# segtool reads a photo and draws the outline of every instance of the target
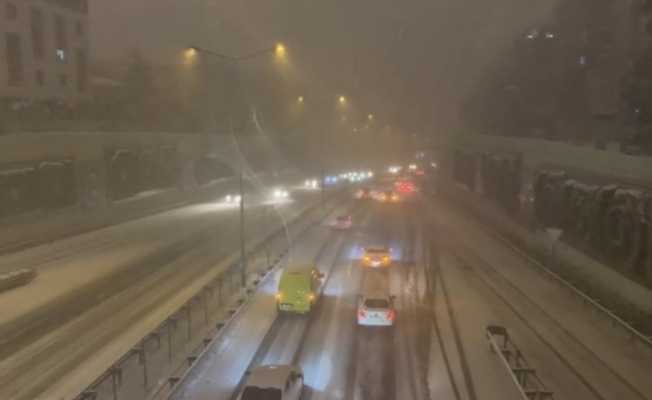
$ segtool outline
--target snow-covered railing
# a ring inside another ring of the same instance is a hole
[[[494,325],[489,325],[486,329],[486,335],[491,349],[500,359],[505,368],[507,369],[523,400],[554,400],[553,392],[546,389],[545,385],[537,375],[535,370],[529,366],[522,353],[518,348],[511,340],[505,327]]]

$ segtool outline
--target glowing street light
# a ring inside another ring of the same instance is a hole
[[[347,99],[346,97],[342,95],[343,96],[339,96],[338,101],[340,105],[345,105],[347,103]]]
[[[185,53],[186,57],[195,57],[198,53],[202,53],[234,62],[241,62],[262,56],[266,54],[273,53],[276,59],[281,60],[286,60],[287,56],[287,49],[284,44],[278,43],[274,47],[266,48],[247,54],[239,56],[233,56],[216,52],[199,47],[193,46],[186,48]]]
[[[274,53],[276,57],[277,58],[282,60],[286,58],[287,56],[287,50],[284,44],[280,43],[277,43],[274,49]]]
[[[370,113],[369,115],[368,113],[368,117],[367,115],[369,121],[372,121],[374,119],[374,115]]]
[[[199,53],[196,47],[189,47],[183,51],[183,63],[187,65],[191,65],[194,64],[197,59]]]
[[[200,53],[219,58],[238,65],[242,62],[273,53],[277,60],[286,61],[287,49],[283,44],[279,43],[272,47],[266,48],[247,54],[239,56],[233,56],[209,50],[195,46],[188,47],[185,51],[186,62],[189,63],[197,57],[199,52]],[[240,268],[241,276],[241,283],[244,288],[247,282],[247,261],[246,246],[245,223],[245,212],[244,179],[244,172],[242,167],[240,167],[239,176],[239,192],[237,196],[240,212],[240,256],[241,264]],[[289,197],[287,191],[280,191],[280,196],[285,198]]]
[[[197,56],[198,52],[197,48],[193,47],[192,47],[185,49],[185,54],[184,54],[186,58],[193,58]]]
[[[299,104],[303,104],[304,102],[304,97],[302,96],[298,96],[297,101]]]

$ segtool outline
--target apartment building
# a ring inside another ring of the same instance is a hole
[[[0,99],[51,100],[74,101],[82,99],[89,95],[89,51],[88,0],[0,0]]]

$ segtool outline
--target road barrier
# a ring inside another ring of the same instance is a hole
[[[496,325],[490,325],[486,327],[486,336],[489,343],[490,350],[497,355],[508,372],[512,380],[516,386],[523,400],[554,400],[553,392],[546,389],[545,385],[537,375],[535,370],[529,366],[523,354],[511,339],[505,327]]]

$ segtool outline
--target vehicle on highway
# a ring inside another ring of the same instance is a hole
[[[357,315],[357,323],[361,326],[393,326],[396,316],[396,311],[394,305],[394,297],[383,292],[372,292],[368,294],[363,294],[359,296]]]
[[[385,203],[397,203],[400,201],[400,197],[397,193],[392,190],[386,190],[386,191],[378,193],[377,197],[376,197],[378,201]]]
[[[313,265],[305,266],[293,266],[289,267],[282,273],[276,296],[277,306],[279,312],[286,312],[304,314],[309,313],[316,302],[319,290],[321,286],[324,275]]]
[[[414,183],[410,180],[400,180],[394,183],[397,191],[403,194],[409,194],[413,193],[417,191],[417,189]]]
[[[304,182],[304,186],[306,189],[313,190],[319,189],[319,184],[318,180],[314,179],[309,179]]]
[[[238,204],[240,203],[242,198],[240,195],[236,194],[227,194],[224,199],[225,203],[232,204]]]
[[[263,365],[255,368],[248,372],[246,380],[240,395],[238,397],[239,400],[300,400],[303,389],[303,372],[299,367],[288,365]]]
[[[277,200],[281,200],[288,199],[289,197],[289,192],[285,189],[281,188],[277,188],[273,190],[271,194],[273,199]]]
[[[333,228],[343,230],[347,230],[351,228],[352,226],[352,219],[351,215],[340,215],[342,216],[337,216],[333,224]]]
[[[367,200],[372,198],[372,192],[370,188],[366,187],[364,187],[357,191],[355,197],[358,199],[363,200]]]
[[[366,267],[370,267],[374,268],[379,267],[387,267],[391,265],[391,249],[387,247],[366,247],[363,254],[362,261],[362,265]]]

